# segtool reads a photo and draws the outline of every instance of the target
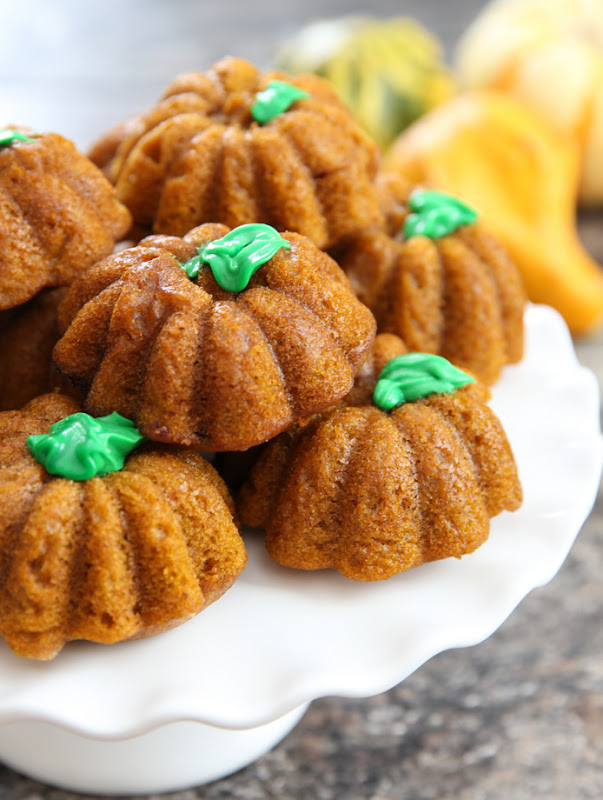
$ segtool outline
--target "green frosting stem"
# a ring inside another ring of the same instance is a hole
[[[456,198],[442,192],[423,190],[414,190],[410,196],[409,201],[409,206],[413,213],[408,216],[405,222],[403,231],[405,238],[421,235],[433,239],[438,239],[451,233],[461,226],[474,223],[477,218],[477,212]]]
[[[106,417],[94,418],[87,414],[78,412],[52,425],[48,434],[33,435],[27,438],[27,447],[38,462],[42,464],[49,473],[73,480],[81,481],[123,469],[126,456],[139,444],[145,440],[131,421],[114,412]]]
[[[260,124],[264,124],[270,121],[280,114],[289,109],[290,106],[299,99],[306,99],[311,96],[303,90],[285,81],[274,80],[269,82],[266,89],[257,93],[255,101],[251,107],[250,112],[253,118]]]
[[[2,129],[0,132],[0,149],[10,146],[16,141],[31,142],[33,139],[14,129]]]
[[[216,281],[222,289],[233,293],[242,291],[247,287],[252,276],[261,266],[272,258],[281,247],[290,251],[290,243],[285,239],[271,226],[260,223],[250,223],[233,229],[226,235],[199,248],[198,255],[181,265],[191,279],[196,278],[203,263],[208,263]]]
[[[198,276],[203,264],[202,257],[198,254],[186,262],[180,265],[187,275],[191,280],[195,280]]]
[[[380,409],[388,411],[402,404],[436,393],[450,393],[469,383],[474,383],[475,379],[455,367],[443,357],[424,353],[409,353],[397,357],[389,361],[380,373],[373,395],[373,401]]]

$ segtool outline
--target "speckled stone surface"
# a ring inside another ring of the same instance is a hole
[[[528,596],[494,635],[475,647],[441,653],[392,690],[372,699],[317,699],[294,731],[271,752],[237,774],[205,786],[170,795],[178,800],[486,800],[580,800],[603,797],[603,504],[602,493],[559,574],[551,583]],[[227,52],[267,63],[276,43],[313,16],[339,14],[363,7],[343,0],[240,4],[233,0],[109,1],[96,5],[66,0],[53,2],[4,3],[0,40],[0,97],[6,121],[57,129],[84,146],[108,124],[151,102],[176,72],[205,66]],[[413,13],[442,36],[449,48],[481,3],[474,0],[405,2],[378,0],[367,5],[376,14]],[[67,800],[82,797],[38,784],[0,766],[0,800]],[[579,229],[590,251],[603,264],[603,212],[583,215]],[[594,370],[603,384],[603,333],[575,344],[580,361]]]

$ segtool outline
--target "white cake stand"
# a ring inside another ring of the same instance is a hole
[[[49,664],[17,659],[4,644],[0,645],[0,759],[21,772],[51,784],[85,793],[124,794],[172,791],[220,778],[250,763],[281,740],[297,722],[312,699],[329,695],[370,696],[392,687],[441,650],[476,644],[494,632],[529,591],[549,581],[559,569],[593,504],[600,479],[603,449],[599,423],[599,393],[594,374],[578,364],[566,326],[554,310],[534,305],[527,310],[527,352],[521,364],[508,368],[493,392],[492,405],[504,423],[517,459],[525,497],[521,510],[493,519],[489,541],[472,555],[426,565],[383,582],[359,584],[329,572],[306,573],[281,568],[269,559],[257,534],[248,534],[249,564],[237,583],[221,600],[187,624],[154,638],[111,646],[72,642]]]

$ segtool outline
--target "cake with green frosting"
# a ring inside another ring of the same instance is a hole
[[[438,354],[469,370],[490,386],[498,379],[504,366],[519,361],[523,353],[523,319],[526,297],[519,271],[502,246],[481,224],[475,211],[456,198],[438,191],[415,188],[401,179],[383,174],[378,182],[386,223],[385,230],[369,228],[347,239],[336,255],[359,297],[374,313],[380,333],[387,332],[400,336],[411,350]]]
[[[181,236],[203,222],[220,222],[232,227],[254,222],[268,223],[279,229],[302,233],[324,249],[367,224],[380,224],[381,217],[374,180],[380,155],[377,145],[363,132],[328,81],[313,75],[290,76],[278,71],[263,72],[244,59],[227,57],[205,71],[178,76],[167,88],[156,106],[101,136],[89,154],[115,185],[118,197],[131,211],[137,225],[150,232]]]
[[[49,393],[33,400],[20,411],[0,412],[0,482],[2,486],[0,530],[2,582],[0,588],[0,634],[18,656],[44,660],[53,658],[68,640],[83,639],[106,644],[153,635],[185,622],[218,598],[231,586],[246,564],[245,549],[233,517],[233,505],[225,485],[213,467],[197,453],[178,448],[147,444],[132,422],[114,413],[101,420],[87,416],[73,399]]]
[[[379,335],[352,391],[343,402],[268,443],[259,453],[237,496],[237,512],[242,523],[265,530],[268,553],[282,565],[303,570],[333,569],[356,581],[382,580],[427,562],[471,553],[488,538],[491,517],[519,508],[523,497],[514,458],[502,425],[487,404],[489,392],[472,377],[440,357],[421,353],[408,353],[403,341],[391,334]]]
[[[143,435],[152,440],[184,445],[205,451],[244,450],[264,442],[299,421],[330,406],[347,394],[375,335],[375,321],[370,311],[358,300],[339,266],[302,234],[277,231],[265,223],[251,223],[232,229],[220,224],[204,224],[180,238],[156,235],[99,263],[72,285],[58,312],[64,335],[53,350],[56,364],[84,393],[86,411],[98,417],[115,411],[134,421]]]
[[[117,199],[114,189],[95,165],[77,150],[72,142],[55,133],[35,133],[21,129],[2,129],[0,133],[0,311],[15,307],[31,299],[42,289],[66,285],[98,260],[111,253],[116,242],[126,234],[131,224],[130,213]]]

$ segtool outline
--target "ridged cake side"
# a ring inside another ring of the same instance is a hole
[[[321,248],[329,247],[351,232],[382,221],[374,182],[379,159],[378,146],[362,131],[328,82],[313,75],[291,76],[275,71],[264,73],[244,59],[227,58],[213,65],[207,72],[182,75],[170,84],[157,106],[109,132],[95,144],[92,153],[115,184],[118,198],[130,208],[136,222],[150,231],[180,236],[203,222],[220,222],[232,227],[251,222],[265,222],[281,230],[296,231],[309,237]],[[311,95],[264,124],[258,124],[250,113],[257,94],[273,80],[283,80]]]
[[[108,258],[73,285],[59,312],[65,335],[53,350],[57,366],[85,390],[87,410],[97,416],[114,410],[135,421],[142,433],[150,439],[187,445],[206,450],[243,450],[269,439],[294,422],[328,406],[345,395],[376,333],[372,313],[356,299],[345,276],[334,261],[299,234],[283,233],[291,249],[280,249],[253,277],[245,290],[237,293],[226,292],[216,282],[209,268],[204,268],[193,282],[179,265],[195,255],[199,246],[223,236],[229,229],[219,225],[205,225],[190,232],[183,240],[172,237],[150,237],[139,246]]]
[[[67,285],[94,263],[111,253],[116,241],[125,235],[132,222],[128,211],[116,198],[115,190],[93,163],[77,151],[73,143],[55,133],[39,135],[33,133],[31,141],[20,141],[0,149],[0,310],[11,308],[27,301],[43,288]]]
[[[0,411],[19,409],[35,397],[58,388],[64,393],[76,396],[77,392],[67,379],[60,375],[52,363],[52,349],[60,337],[57,310],[66,292],[65,287],[43,291],[21,306],[0,313]]]
[[[106,643],[153,635],[190,619],[230,587],[245,565],[245,550],[232,515],[232,503],[222,481],[211,465],[195,453],[160,446],[146,447],[128,458],[123,470],[80,482],[52,476],[35,460],[25,445],[29,435],[47,432],[51,424],[80,409],[75,402],[59,395],[45,395],[32,401],[20,412],[0,413],[0,482],[3,500],[0,510],[0,633],[17,655],[40,659],[52,659],[66,642],[77,638]]]
[[[437,395],[403,405],[388,414],[367,402],[350,408],[345,403],[314,418],[307,426],[285,433],[266,445],[239,494],[237,508],[242,524],[265,528],[267,550],[275,560],[286,566],[303,569],[332,568],[355,580],[381,580],[426,562],[472,552],[488,538],[490,517],[521,505],[521,491],[513,455],[499,420],[485,404],[486,389],[470,384],[453,394]]]
[[[420,235],[403,241],[379,231],[367,231],[350,240],[345,251],[339,254],[338,260],[360,298],[375,314],[379,332],[389,332],[401,336],[409,350],[439,354],[470,371],[487,384],[495,383],[504,364],[519,362],[523,352],[523,317],[526,299],[519,272],[504,250],[480,224],[462,226],[455,232],[435,241]]]

